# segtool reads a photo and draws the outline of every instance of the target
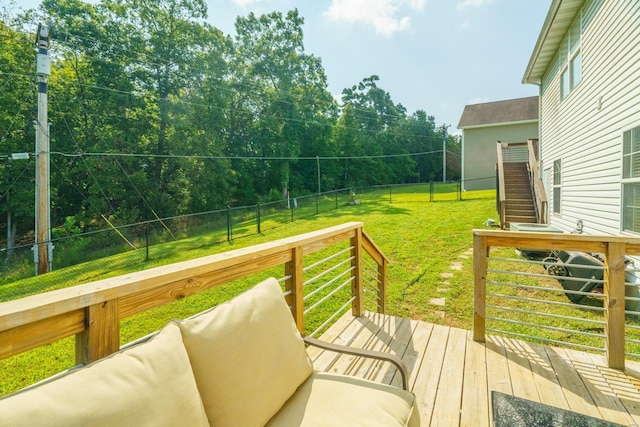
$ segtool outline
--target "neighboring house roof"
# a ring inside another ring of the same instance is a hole
[[[480,127],[510,124],[521,122],[528,122],[537,121],[539,116],[539,109],[538,96],[469,105],[464,108],[461,118],[457,127],[460,129],[472,127]]]
[[[556,53],[563,38],[584,2],[584,0],[552,0],[552,2],[522,80],[522,83],[540,84],[543,76],[548,68]]]

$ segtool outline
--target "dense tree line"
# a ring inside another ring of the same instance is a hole
[[[40,9],[15,15],[3,10],[0,22],[0,212],[6,220],[9,241],[33,229],[33,161],[10,160],[9,153],[34,152],[34,121],[37,117],[34,50],[34,22],[50,22],[53,37],[50,48],[52,71],[49,81],[49,117],[51,124],[52,226],[60,226],[68,218],[83,230],[102,226],[103,216],[124,224],[159,217],[212,210],[231,205],[245,205],[281,197],[286,188],[299,195],[318,191],[317,160],[321,162],[321,190],[371,185],[437,180],[442,176],[442,130],[424,110],[410,114],[379,86],[376,75],[343,90],[339,103],[329,91],[321,59],[304,51],[303,19],[297,11],[238,17],[235,24],[236,35],[226,35],[206,22],[207,10],[204,0],[103,0],[95,5],[76,0],[44,0]],[[449,150],[459,150],[455,137],[449,139]]]

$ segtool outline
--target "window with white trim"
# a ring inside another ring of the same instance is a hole
[[[640,233],[640,126],[623,133],[623,144],[622,203],[623,207],[622,212],[622,230]]]
[[[553,213],[560,213],[561,205],[561,160],[559,159],[554,161],[553,166]]]
[[[560,89],[561,99],[566,98],[573,89],[577,86],[581,79],[581,34],[582,30],[581,25],[581,12],[575,19],[560,46],[560,62],[561,66]]]

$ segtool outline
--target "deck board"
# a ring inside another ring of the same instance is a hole
[[[416,394],[423,426],[488,426],[492,424],[491,391],[497,391],[624,425],[640,426],[640,363],[629,361],[625,372],[606,367],[602,356],[573,350],[546,346],[498,336],[487,336],[486,343],[474,342],[470,331],[390,316],[368,313],[356,319],[349,312],[331,326],[320,338],[331,342],[393,353],[402,357],[409,371],[409,387]],[[394,365],[375,361],[365,361],[353,356],[339,355],[309,347],[309,353],[317,370],[344,373],[398,386],[402,383]]]

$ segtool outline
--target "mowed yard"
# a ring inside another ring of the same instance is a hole
[[[165,245],[165,256],[152,258],[149,262],[131,265],[122,262],[121,256],[69,268],[52,276],[45,282],[44,277],[27,279],[0,286],[0,301],[12,300],[26,295],[126,273],[135,269],[148,268],[274,240],[351,221],[363,221],[367,232],[391,261],[388,269],[387,310],[388,314],[468,329],[471,327],[473,309],[472,232],[473,228],[485,228],[484,224],[488,218],[495,218],[495,192],[489,191],[463,193],[463,201],[455,201],[455,194],[438,196],[435,201],[430,201],[429,186],[414,186],[395,191],[391,201],[388,192],[382,191],[361,195],[361,205],[344,205],[336,210],[306,219],[298,220],[260,235],[235,240],[230,244],[207,245],[207,235]],[[66,340],[33,350],[0,362],[3,379],[0,383],[0,395],[6,394],[65,369],[73,365],[73,339]],[[256,277],[233,283],[153,310],[122,322],[121,341],[125,343],[159,328],[170,318],[183,318],[233,296],[248,287],[262,276],[281,275],[282,271],[268,271]]]

